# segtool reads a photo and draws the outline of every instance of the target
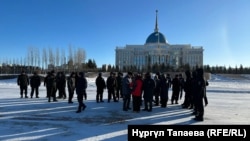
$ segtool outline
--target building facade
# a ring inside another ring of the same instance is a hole
[[[154,32],[152,33],[148,36],[144,45],[127,45],[124,47],[116,47],[115,52],[115,63],[118,68],[121,69],[132,66],[136,67],[139,71],[145,68],[151,67],[154,65],[161,65],[170,66],[174,68],[177,68],[184,65],[188,65],[192,68],[197,66],[199,67],[203,66],[203,51],[204,51],[202,46],[193,46],[190,44],[169,44],[166,39],[164,35],[158,30],[158,23],[157,16],[158,18],[157,11],[156,12],[156,19]]]

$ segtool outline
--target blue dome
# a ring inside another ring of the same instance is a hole
[[[165,38],[163,34],[159,32],[153,32],[153,33],[149,35],[146,41],[146,44],[151,43],[162,43],[166,44],[167,43]]]

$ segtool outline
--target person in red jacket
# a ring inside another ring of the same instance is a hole
[[[142,89],[143,82],[142,77],[140,74],[137,74],[135,77],[135,81],[133,83],[132,95],[133,103],[133,112],[137,112],[136,113],[140,112],[141,101]]]

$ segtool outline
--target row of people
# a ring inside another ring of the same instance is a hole
[[[44,85],[46,88],[46,92],[48,100],[48,102],[51,102],[51,97],[53,101],[53,102],[57,102],[57,98],[62,98],[66,99],[66,94],[65,90],[66,86],[67,85],[69,97],[68,98],[68,103],[73,103],[72,99],[73,99],[74,94],[75,90],[77,94],[77,99],[79,104],[77,112],[78,113],[85,109],[87,107],[86,106],[83,101],[83,98],[87,98],[86,90],[87,86],[87,81],[84,75],[84,72],[80,72],[79,74],[72,72],[68,78],[66,78],[63,72],[58,72],[57,75],[53,69],[52,71],[48,72],[46,77],[44,79]],[[17,82],[18,86],[19,84],[21,98],[26,97],[24,98],[28,98],[28,85],[30,85],[31,87],[30,99],[31,97],[32,99],[35,91],[36,97],[37,98],[39,98],[39,88],[41,84],[41,79],[39,75],[35,72],[34,73],[30,78],[28,76],[23,70],[19,76],[18,75]],[[60,96],[56,97],[56,93],[58,89],[58,95]]]
[[[66,87],[66,82],[68,86],[69,97],[68,99],[70,104],[71,102],[72,104],[72,97],[73,99],[72,91],[72,87],[74,90],[75,86],[75,79],[76,75],[74,72],[72,73],[71,74],[68,81],[67,82],[66,77],[63,72],[59,72],[55,73],[55,71],[51,70],[53,71],[48,72],[46,77],[44,79],[44,86],[46,87],[47,91],[47,96],[45,97],[49,98],[49,94],[52,98],[53,96],[53,100],[56,101],[56,98],[60,98],[66,99],[67,98],[65,89]],[[19,76],[18,75],[17,82],[18,86],[19,84],[20,90],[20,94],[21,98],[26,97],[24,98],[28,98],[28,88],[29,84],[31,88],[30,97],[31,99],[32,97],[33,99],[34,93],[36,98],[39,98],[39,88],[41,84],[41,77],[36,73],[38,72],[34,72],[32,76],[30,78],[23,70]],[[56,93],[58,90],[58,96],[56,97]]]
[[[122,97],[124,102],[123,106],[123,110],[126,111],[131,108],[129,106],[130,104],[131,94],[135,105],[142,105],[137,103],[134,101],[139,101],[138,98],[142,99],[142,94],[143,96],[145,106],[146,104],[145,110],[151,111],[152,109],[152,102],[155,101],[156,105],[160,105],[159,104],[160,101],[162,107],[166,107],[167,106],[168,98],[168,92],[172,85],[173,90],[172,101],[172,105],[174,100],[177,105],[180,87],[180,83],[178,78],[174,78],[172,82],[170,75],[168,74],[167,74],[166,78],[164,74],[160,75],[160,73],[157,73],[154,78],[153,80],[151,74],[152,73],[146,73],[144,77],[142,74],[137,74],[133,75],[132,72],[128,72],[126,76],[123,79],[123,74],[119,72],[117,77],[115,73],[111,72],[109,77],[108,77],[106,83],[102,76],[101,72],[96,79],[97,93],[96,98],[96,102],[103,102],[103,92],[105,88],[107,88],[108,94],[108,102],[109,102],[113,99],[114,102],[117,102],[119,99],[119,97]],[[139,111],[137,110],[133,110],[137,112]]]
[[[35,71],[34,74],[34,75],[29,78],[27,74],[26,74],[23,70],[19,76],[18,76],[17,80],[17,84],[20,88],[20,97],[23,98],[23,97],[28,98],[28,85],[32,86],[31,87],[31,91],[30,96],[32,99],[35,91],[36,94],[36,98],[39,98],[39,87],[41,83],[41,79]]]
[[[195,120],[202,121],[203,121],[204,111],[204,105],[207,106],[208,102],[208,100],[206,94],[206,86],[208,86],[209,85],[207,80],[204,79],[204,70],[199,68],[191,73],[190,71],[186,71],[185,73],[186,75],[186,79],[184,84],[185,98],[183,104],[182,103],[182,108],[185,108],[194,109],[194,111],[192,114],[195,116]]]
[[[134,75],[129,71],[126,76],[122,78],[121,84],[122,88],[121,90],[121,94],[123,98],[123,110],[126,111],[130,109],[130,100],[132,95],[132,102],[134,112],[139,112],[141,108],[139,107],[142,105],[142,101],[144,101],[144,109],[142,110],[148,111],[152,111],[152,104],[154,100],[156,106],[160,105],[163,108],[167,107],[167,105],[169,98],[168,93],[170,88],[172,88],[172,92],[171,103],[174,104],[178,104],[178,100],[182,98],[183,92],[185,92],[184,101],[182,105],[181,104],[182,108],[187,108],[192,109],[195,111],[191,114],[195,115],[195,120],[202,121],[204,113],[204,107],[203,100],[205,101],[205,105],[209,104],[208,103],[206,95],[206,87],[208,83],[204,78],[204,74],[203,69],[198,69],[192,72],[192,77],[190,71],[185,71],[186,79],[183,78],[181,74],[176,74],[172,80],[169,74],[165,75],[165,74],[156,73],[156,74],[153,80],[150,73],[146,73],[144,77],[140,74],[136,74]],[[112,71],[107,79],[108,98],[109,103],[112,95],[114,101],[116,102],[119,97],[115,91],[116,87],[116,77]],[[97,88],[97,102],[99,102],[99,97],[102,103],[103,90],[105,89],[105,82],[100,73],[96,80]],[[112,83],[108,84],[109,78]],[[100,79],[103,83],[98,83]]]
[[[87,106],[85,104],[83,100],[85,97],[85,101],[87,99],[87,95],[86,91],[88,84],[87,80],[85,77],[85,73],[83,72],[75,73],[77,72],[72,72],[68,78],[66,79],[62,72],[58,72],[60,73],[58,77],[55,76],[55,72],[54,71],[50,71],[46,77],[45,76],[44,85],[46,86],[47,92],[48,101],[49,103],[52,96],[53,100],[53,101],[57,101],[56,98],[56,89],[59,89],[59,98],[66,98],[66,94],[65,90],[66,84],[67,82],[68,94],[68,102],[69,104],[74,102],[72,100],[74,96],[74,92],[76,92],[77,96],[78,106],[78,108],[76,112],[79,113],[84,110]],[[61,83],[56,83],[59,82]]]
[[[96,79],[97,92],[96,97],[96,102],[103,102],[103,93],[105,88],[107,88],[108,94],[108,101],[109,103],[113,97],[114,102],[119,101],[119,98],[123,98],[123,110],[126,111],[130,109],[131,95],[133,102],[133,112],[139,112],[142,104],[142,98],[144,102],[144,110],[148,111],[152,111],[152,106],[153,100],[157,106],[160,104],[162,108],[167,107],[168,97],[168,91],[172,86],[172,95],[171,100],[172,104],[178,104],[178,99],[182,97],[182,88],[185,92],[185,97],[183,105],[182,103],[183,108],[194,107],[194,112],[197,120],[203,120],[204,108],[203,110],[202,105],[200,99],[197,95],[203,95],[199,97],[206,98],[204,95],[204,90],[203,81],[203,70],[199,69],[193,72],[192,78],[189,71],[186,71],[186,80],[183,79],[181,75],[176,75],[172,80],[169,74],[165,75],[163,74],[157,73],[153,80],[150,73],[146,73],[144,77],[140,74],[133,75],[132,72],[128,72],[124,79],[122,73],[118,73],[118,77],[112,71],[106,81],[102,77],[102,73],[99,73]],[[87,107],[83,103],[83,97],[88,98],[86,92],[87,85],[87,81],[82,71],[79,75],[73,71],[67,79],[68,93],[69,94],[68,101],[69,103],[73,103],[72,100],[75,89],[76,91],[79,105],[77,111],[79,112]],[[46,86],[47,92],[48,101],[50,102],[50,98],[53,97],[53,101],[57,101],[55,96],[57,88],[59,91],[59,98],[62,97],[66,98],[65,88],[66,78],[62,73],[56,76],[54,71],[50,71],[45,78],[44,85]],[[36,73],[31,77],[29,83],[28,77],[23,72],[18,78],[18,85],[20,85],[21,97],[23,97],[23,90],[27,99],[27,89],[26,85],[30,83],[32,88],[31,93],[31,99],[33,96],[34,91],[36,91],[36,96],[38,99],[38,89],[41,83],[40,77]],[[200,90],[202,88],[203,94],[197,94]],[[197,76],[197,80],[195,76],[195,72],[197,72]],[[61,84],[64,86],[61,87],[57,84]],[[78,90],[77,88],[77,84],[79,80]],[[81,98],[78,94],[82,94]],[[207,104],[207,99],[205,100],[206,104]],[[77,79],[78,77],[83,79]]]

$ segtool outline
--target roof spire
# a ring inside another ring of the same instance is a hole
[[[158,17],[157,19],[158,15],[158,10],[156,10],[156,20],[155,27],[154,31],[157,32],[158,32]]]

